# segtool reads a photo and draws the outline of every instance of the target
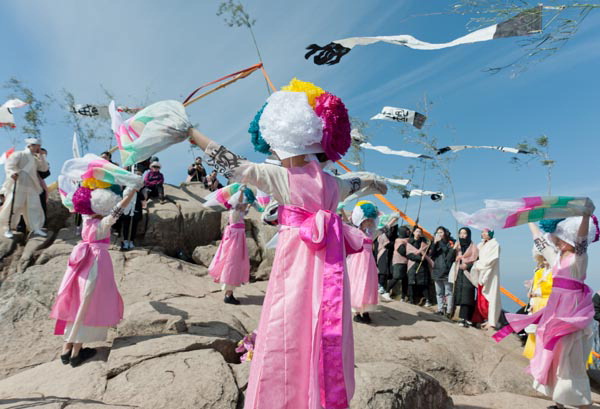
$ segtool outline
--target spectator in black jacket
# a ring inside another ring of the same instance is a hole
[[[195,157],[195,161],[192,165],[188,167],[188,182],[202,182],[207,188],[207,174],[206,169],[202,166],[202,157]]]
[[[434,238],[434,242],[429,251],[429,254],[434,263],[432,271],[432,275],[435,285],[437,304],[437,315],[441,315],[450,314],[453,308],[453,291],[452,284],[448,282],[450,270],[456,255],[452,245],[449,230],[442,226],[436,229]]]

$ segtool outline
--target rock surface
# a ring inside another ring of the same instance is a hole
[[[132,408],[241,408],[248,379],[249,363],[241,363],[234,347],[241,338],[257,327],[267,282],[257,281],[236,290],[241,306],[223,304],[223,293],[207,274],[207,267],[218,245],[224,215],[201,207],[203,191],[194,186],[183,189],[167,188],[167,195],[178,203],[150,204],[148,229],[142,247],[122,254],[114,245],[111,251],[117,284],[125,301],[125,317],[116,329],[111,330],[107,342],[94,345],[100,352],[91,361],[75,369],[62,365],[58,359],[62,341],[53,335],[53,324],[48,315],[71,251],[78,238],[69,219],[62,219],[49,240],[31,240],[26,243],[0,241],[0,250],[13,247],[3,258],[0,292],[0,336],[3,342],[0,364],[0,408],[19,407],[86,409]],[[548,401],[535,396],[523,368],[527,365],[517,339],[510,337],[497,345],[485,331],[462,328],[426,309],[396,301],[381,305],[372,315],[373,325],[354,324],[356,390],[351,408],[444,409],[522,408],[534,409],[548,406]],[[253,258],[253,277],[258,280],[268,279],[274,252],[263,247],[275,230],[260,223],[257,215],[251,212],[247,220],[247,237]],[[193,263],[169,257],[183,248],[193,256]]]

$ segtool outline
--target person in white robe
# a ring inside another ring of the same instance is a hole
[[[494,237],[494,231],[485,229],[482,233],[482,242],[478,245],[479,255],[478,260],[474,263],[470,273],[473,280],[471,281],[478,283],[478,297],[483,296],[486,300],[477,300],[476,309],[474,316],[481,315],[480,319],[485,322],[484,328],[498,328],[501,311],[500,276],[500,245]],[[487,309],[485,306],[487,300]]]
[[[49,167],[45,156],[41,150],[41,140],[37,138],[28,138],[24,140],[28,146],[25,150],[14,152],[8,159],[5,166],[6,174],[6,180],[4,187],[6,199],[0,211],[0,228],[4,230],[7,237],[12,237],[12,231],[17,225],[22,215],[28,228],[32,233],[44,237],[48,234],[42,230],[45,219],[39,195],[44,191],[37,172],[46,172]]]

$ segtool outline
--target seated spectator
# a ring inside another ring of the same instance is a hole
[[[195,161],[192,165],[188,167],[188,177],[187,182],[202,182],[207,188],[207,174],[206,169],[202,166],[202,157],[195,157]]]
[[[150,165],[150,170],[145,174],[144,181],[144,186],[143,190],[144,200],[147,201],[151,197],[158,197],[161,204],[165,202],[164,191],[164,175],[160,172],[161,166],[159,162],[152,162]]]
[[[217,177],[217,171],[213,170],[209,176],[207,176],[206,181],[206,185],[209,191],[213,192],[220,188],[224,187],[223,186],[219,181]]]

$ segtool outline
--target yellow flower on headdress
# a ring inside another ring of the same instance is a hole
[[[325,93],[326,91],[312,83],[299,80],[294,77],[289,84],[281,88],[282,91],[303,92],[307,95],[309,105],[314,109],[316,104],[315,100],[321,95]]]
[[[372,204],[372,202],[365,200],[363,200],[356,203],[357,208],[359,206],[365,205],[363,204]]]
[[[108,188],[112,185],[111,184],[94,178],[87,178],[82,181],[81,186],[92,190],[101,188],[103,189]]]

